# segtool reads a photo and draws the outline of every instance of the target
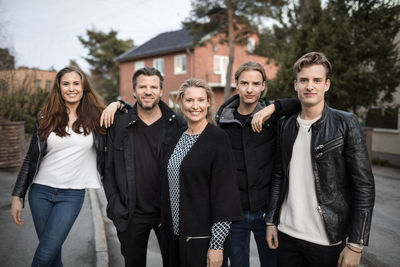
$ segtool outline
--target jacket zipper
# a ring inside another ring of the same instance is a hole
[[[314,149],[317,150],[322,149],[322,148],[327,146],[334,142],[343,138],[342,136],[339,136],[335,138],[324,144],[318,146]]]
[[[360,241],[360,245],[363,245],[364,243],[365,231],[366,225],[366,221],[368,216],[368,212],[367,210],[364,214],[364,217],[362,227],[361,237]]]
[[[33,178],[36,177],[39,167],[41,152],[40,140],[40,136],[38,135],[37,134],[37,139],[39,152],[37,161],[35,173],[33,177]]]
[[[315,157],[317,159],[319,158],[328,152],[329,152],[341,146],[343,144],[342,142],[330,148],[323,152],[318,153]],[[319,146],[315,149],[317,150],[319,148],[320,150],[320,146]],[[321,145],[322,147],[325,145]]]
[[[188,242],[193,239],[207,239],[212,237],[210,236],[190,236],[186,237],[186,242]]]

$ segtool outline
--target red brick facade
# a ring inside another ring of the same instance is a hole
[[[162,54],[155,56],[130,61],[120,62],[120,94],[123,100],[132,103],[134,102],[132,88],[132,83],[131,79],[135,70],[134,68],[135,62],[144,61],[144,66],[153,66],[153,60],[156,58],[164,58],[164,90],[162,100],[169,104],[172,104],[171,92],[178,90],[180,85],[187,79],[192,77],[202,79],[208,83],[214,90],[216,97],[216,107],[220,106],[223,102],[223,88],[225,81],[225,74],[215,74],[214,69],[214,56],[228,56],[229,49],[227,44],[219,44],[217,35],[208,40],[204,46],[198,46],[192,49],[188,49],[172,54]],[[277,68],[272,61],[266,65],[268,58],[250,54],[247,49],[247,46],[235,46],[235,55],[233,67],[232,84],[234,84],[234,73],[240,65],[248,61],[255,61],[263,65],[266,70],[268,79],[272,79],[276,76]],[[174,56],[186,54],[186,74],[174,74]]]

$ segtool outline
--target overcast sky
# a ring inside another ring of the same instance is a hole
[[[11,48],[16,59],[17,66],[38,67],[44,69],[48,69],[53,66],[57,71],[67,65],[70,59],[75,59],[84,70],[88,71],[88,63],[82,58],[88,54],[77,38],[78,35],[85,35],[87,29],[95,29],[107,32],[112,29],[118,31],[118,38],[123,39],[130,38],[134,40],[135,45],[139,45],[160,33],[180,29],[181,23],[190,13],[190,0],[71,0],[65,1],[43,0],[0,0],[0,47],[7,47]]]

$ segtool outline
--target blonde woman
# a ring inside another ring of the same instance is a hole
[[[187,122],[187,128],[181,130],[176,138],[165,144],[163,156],[163,183],[162,198],[164,205],[162,212],[162,229],[166,242],[168,266],[192,267],[197,266],[226,266],[226,258],[223,252],[224,244],[231,222],[242,218],[239,194],[233,170],[233,162],[229,140],[225,132],[212,124],[211,113],[214,98],[211,88],[203,81],[196,79],[190,79],[181,85],[178,96],[178,103]]]

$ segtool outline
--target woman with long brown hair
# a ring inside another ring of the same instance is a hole
[[[101,99],[92,88],[86,76],[80,69],[71,66],[62,69],[57,74],[52,88],[43,108],[38,115],[30,145],[17,179],[12,195],[11,215],[16,225],[23,225],[22,208],[26,193],[29,187],[29,203],[36,231],[39,239],[39,243],[32,262],[32,266],[62,266],[61,253],[61,247],[78,215],[83,203],[86,188],[100,188],[100,177],[103,173],[104,153],[104,137],[105,131],[101,129],[98,122],[104,105]]]

